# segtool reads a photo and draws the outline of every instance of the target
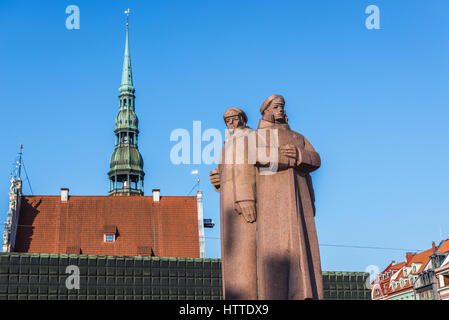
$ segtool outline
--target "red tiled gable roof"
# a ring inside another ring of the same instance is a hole
[[[406,291],[413,290],[413,286],[409,283],[411,282],[407,280],[405,283],[404,287],[401,287],[399,284],[396,288],[396,290],[392,290],[389,294],[396,294],[400,292]]]
[[[406,262],[405,261],[400,263],[399,263],[392,266],[391,265],[391,270],[397,271],[398,270],[404,267]]]
[[[407,275],[413,274],[416,275],[420,273],[424,268],[430,257],[436,250],[436,248],[431,248],[427,250],[413,255],[408,263],[404,262],[402,264],[403,268],[405,266],[410,267],[413,263],[417,264],[421,264],[420,268],[414,273],[412,272]],[[388,295],[395,294],[405,291],[412,290],[413,286],[408,279],[402,288],[399,284],[394,291],[390,286],[387,291]],[[407,279],[409,278],[404,276],[403,270],[402,268],[394,280],[399,282],[401,278]]]
[[[406,262],[404,261],[405,262],[398,263],[390,266],[390,269],[389,267],[388,271],[392,271],[392,274],[387,280],[389,283],[393,277],[397,271],[398,271],[402,272],[402,268],[405,266]],[[399,277],[396,275],[395,279],[397,279]]]
[[[403,277],[404,277],[404,271],[405,270],[401,269],[398,274],[395,278],[395,281],[397,278],[397,280]]]
[[[386,273],[391,271],[394,275],[394,272],[401,269],[405,264],[405,262],[401,262],[401,263],[394,264],[394,262],[390,263],[385,269],[385,270],[380,273],[382,274],[386,274]],[[389,278],[386,279],[381,281],[389,281]]]
[[[449,240],[445,240],[440,246],[437,253],[444,253],[449,251]]]
[[[134,256],[152,252],[157,256],[172,257],[200,257],[197,205],[197,196],[161,196],[159,202],[154,202],[152,196],[70,196],[68,202],[61,202],[60,196],[23,196],[21,203],[19,223],[14,251],[19,252],[46,253],[66,253],[79,248],[82,254]],[[115,228],[116,240],[112,243],[104,242],[105,230],[109,232]]]
[[[402,269],[405,265],[405,261],[403,262],[395,264],[394,261],[390,263],[381,274],[385,274],[392,271],[392,275],[379,281],[377,280],[373,281],[372,284],[374,289],[379,288],[381,290],[379,295],[378,295],[374,292],[375,299],[376,298],[380,298],[391,293],[392,289],[390,286],[391,277],[392,278],[396,271],[400,270],[402,272],[401,268]]]
[[[411,259],[407,265],[407,266],[411,266],[413,263],[417,264],[421,264],[420,268],[419,268],[415,274],[417,274],[421,272],[424,268],[429,260],[429,258],[436,250],[436,248],[432,248],[414,255]]]
[[[409,290],[414,288],[410,285],[410,281],[406,280],[405,283],[405,284],[402,288],[399,283],[394,290],[392,286],[390,286],[388,287],[387,292],[388,295],[395,294],[399,293],[400,292]],[[400,282],[398,281],[402,278],[400,277],[404,277],[403,271],[402,269],[395,279],[395,281]]]

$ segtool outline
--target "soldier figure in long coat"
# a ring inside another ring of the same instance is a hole
[[[248,136],[253,130],[246,126],[247,116],[243,111],[237,108],[229,108],[224,114],[224,118],[228,131],[227,138],[221,153],[218,169],[210,171],[210,179],[216,190],[220,192],[220,210],[223,294],[224,299],[244,299],[250,300],[257,299],[256,246],[256,212],[255,183],[256,167],[248,159]]]
[[[258,148],[265,148],[278,153],[275,172],[262,171],[269,165],[259,161],[256,180],[257,196],[257,266],[259,299],[323,299],[321,266],[318,242],[314,218],[315,214],[314,193],[310,173],[320,167],[320,157],[306,138],[300,134],[290,129],[284,109],[285,101],[281,95],[272,95],[262,105],[260,111],[262,115],[257,131],[258,141]],[[274,139],[266,131],[272,131],[278,139]]]

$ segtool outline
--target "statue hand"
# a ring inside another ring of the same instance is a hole
[[[256,209],[255,202],[251,200],[244,200],[246,201],[241,201],[236,204],[240,208],[239,213],[242,214],[245,219],[248,223],[252,223],[256,221]]]
[[[296,147],[292,145],[288,144],[280,147],[279,148],[280,154],[285,156],[289,158],[293,158],[293,159],[297,160],[298,156]]]
[[[215,188],[218,189],[219,189],[220,185],[220,177],[219,173],[217,169],[210,171],[209,175],[210,181]]]

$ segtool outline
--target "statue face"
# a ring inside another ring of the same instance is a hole
[[[286,116],[284,108],[284,104],[282,101],[278,100],[273,100],[272,102],[266,111],[267,115],[268,115],[273,117],[275,122],[286,122],[285,116]]]
[[[225,120],[226,125],[229,130],[229,131],[233,132],[232,131],[238,128],[241,128],[245,126],[245,122],[243,120],[241,115],[236,115],[228,117]]]

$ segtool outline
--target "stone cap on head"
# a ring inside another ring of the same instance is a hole
[[[238,108],[235,107],[231,107],[227,109],[223,115],[224,120],[226,121],[226,118],[237,115],[242,115],[244,121],[247,123],[247,117],[244,111]]]
[[[279,95],[276,94],[272,95],[264,101],[260,109],[260,113],[263,114],[265,110],[269,107],[272,101],[276,99],[281,101],[284,105],[285,103],[285,101],[282,95]]]

